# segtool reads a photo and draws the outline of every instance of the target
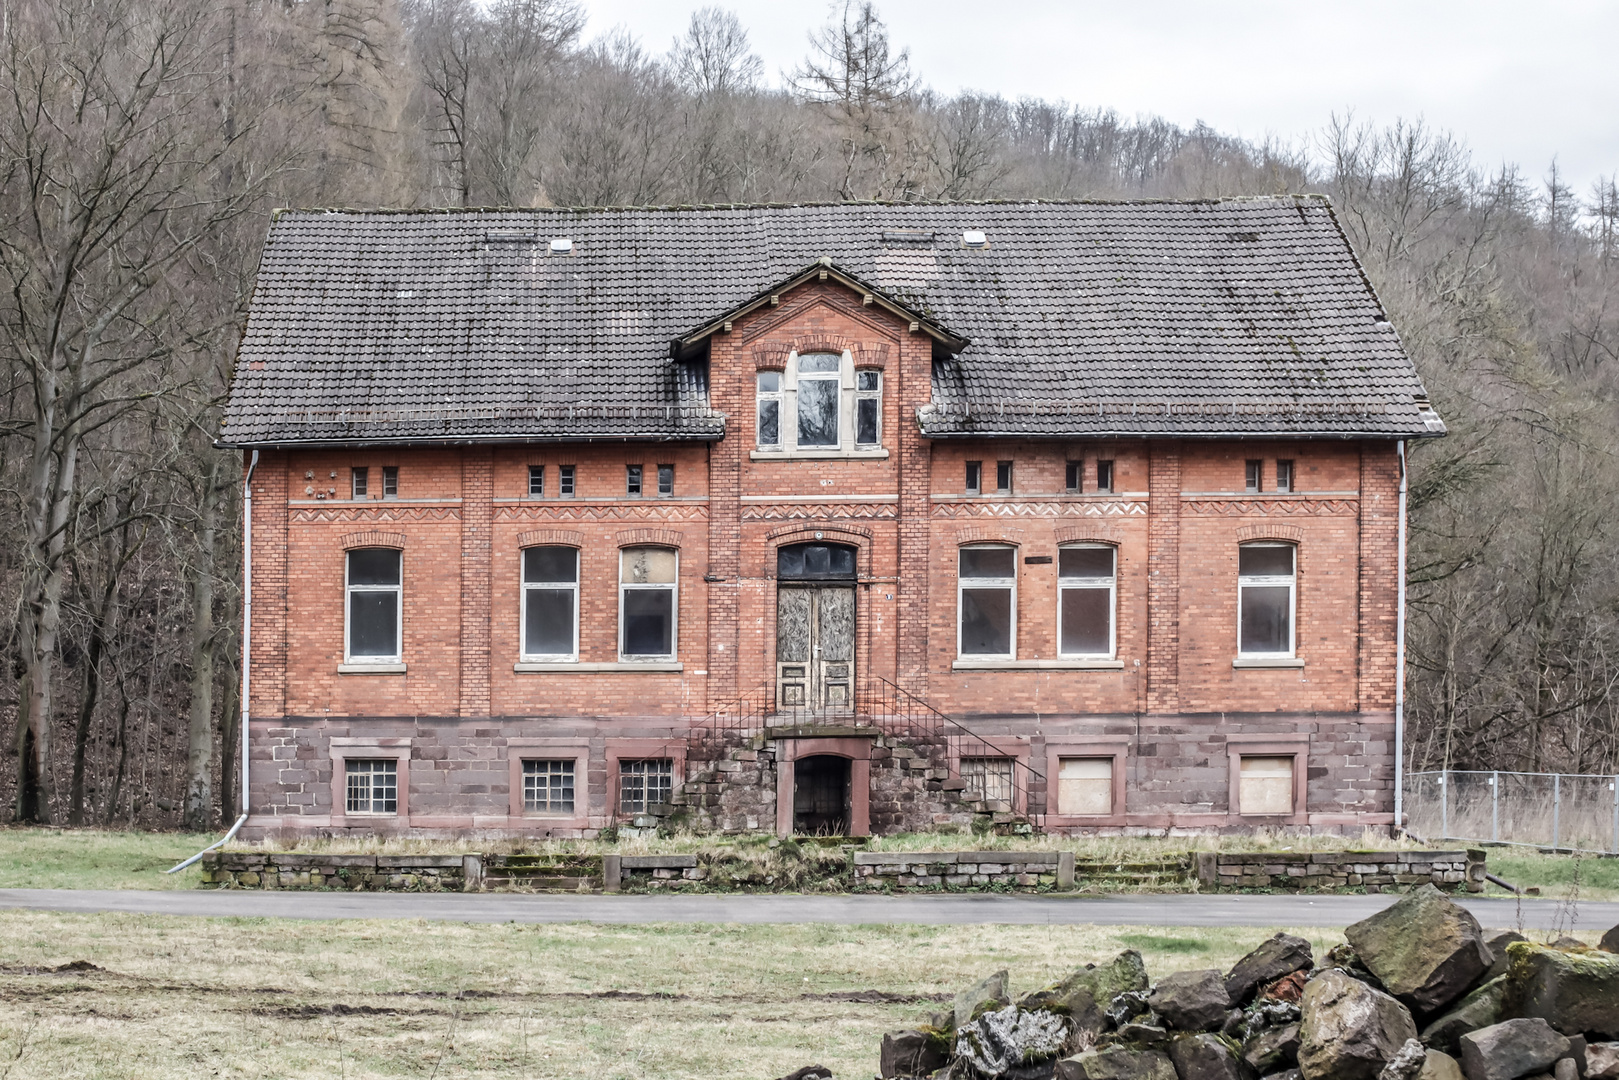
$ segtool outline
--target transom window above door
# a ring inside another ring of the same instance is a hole
[[[755,459],[782,456],[839,457],[852,456],[886,457],[882,444],[882,371],[855,368],[851,353],[809,352],[791,355],[782,371],[769,370],[757,372],[757,411]]]

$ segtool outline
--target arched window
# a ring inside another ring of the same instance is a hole
[[[1010,545],[981,544],[962,547],[958,554],[958,650],[960,656],[983,659],[1015,659],[1016,585],[1016,549]]]
[[[1296,547],[1292,543],[1268,541],[1243,544],[1239,547],[1238,612],[1239,657],[1293,657],[1295,647],[1296,573]]]
[[[578,550],[567,546],[537,546],[523,549],[522,584],[522,653],[525,660],[558,661],[573,661],[577,659],[578,641]]]
[[[1069,544],[1059,549],[1059,599],[1058,612],[1059,634],[1059,656],[1066,657],[1112,658],[1115,650],[1116,548],[1105,543]]]

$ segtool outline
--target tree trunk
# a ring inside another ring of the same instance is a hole
[[[68,824],[76,826],[84,825],[86,753],[89,728],[98,699],[100,678],[100,664],[104,647],[105,627],[116,588],[117,576],[110,576],[99,609],[93,616],[86,658],[86,665],[75,733]]]
[[[213,807],[211,776],[213,749],[213,697],[217,643],[214,618],[214,559],[216,546],[218,455],[213,454],[204,480],[197,535],[197,551],[192,570],[192,627],[188,765],[188,780],[183,813],[184,826],[193,831],[204,831],[210,826]]]

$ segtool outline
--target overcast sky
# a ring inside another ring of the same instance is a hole
[[[946,93],[964,89],[1061,99],[1085,107],[1110,107],[1125,115],[1154,114],[1186,126],[1201,119],[1222,132],[1258,139],[1270,136],[1297,143],[1346,110],[1378,122],[1420,117],[1463,138],[1485,169],[1516,161],[1530,178],[1543,178],[1554,155],[1582,198],[1598,176],[1619,170],[1619,3],[1571,0],[1369,0],[1312,4],[1278,0],[1123,0],[880,0],[879,9],[895,43],[910,47],[914,67],[929,85]],[[772,77],[795,66],[807,51],[807,33],[827,20],[828,6],[819,0],[720,0],[739,16]],[[691,0],[585,0],[591,37],[621,25],[652,51],[663,52],[700,4]]]

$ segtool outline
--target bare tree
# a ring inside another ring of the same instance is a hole
[[[670,53],[670,63],[674,76],[683,89],[699,98],[734,95],[755,90],[763,75],[763,63],[752,51],[747,33],[734,13],[717,7],[705,7],[693,12],[686,32],[676,39]]]

